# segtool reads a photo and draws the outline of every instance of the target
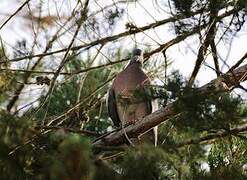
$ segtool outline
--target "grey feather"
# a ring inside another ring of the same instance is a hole
[[[138,49],[134,49],[132,53],[133,56],[141,56],[142,54],[142,50],[137,48]]]
[[[151,98],[152,100],[151,96],[151,92],[150,88],[146,87],[144,87],[144,95],[146,98],[146,102],[147,110],[148,114],[151,114],[153,109],[152,106],[153,106],[152,102]]]
[[[120,127],[121,123],[121,121],[120,121],[117,109],[116,100],[115,93],[113,89],[111,89],[113,88],[109,89],[108,94],[107,103],[108,113],[113,122],[115,126]]]

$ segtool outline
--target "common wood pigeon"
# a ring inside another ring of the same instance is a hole
[[[115,126],[120,127],[124,127],[124,126],[135,122],[141,119],[152,112],[152,104],[151,98],[147,98],[146,92],[148,92],[147,85],[150,85],[150,81],[147,75],[143,72],[142,68],[143,60],[143,52],[139,49],[134,49],[133,52],[132,57],[129,63],[123,71],[118,74],[114,80],[111,88],[109,89],[107,101],[108,112]],[[148,132],[149,135],[144,135],[150,137],[151,132],[151,139],[156,147],[157,141],[157,126]]]

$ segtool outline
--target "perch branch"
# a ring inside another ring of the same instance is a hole
[[[180,114],[177,112],[175,112],[173,106],[175,102],[169,104],[164,108],[160,109],[149,115],[145,117],[140,121],[139,121],[134,124],[130,125],[125,128],[125,131],[121,130],[118,130],[105,136],[103,136],[95,140],[93,144],[95,146],[102,145],[106,146],[107,145],[119,145],[124,143],[125,142],[124,133],[125,133],[131,138],[135,138],[139,136],[143,133],[152,128],[169,119],[174,116]],[[229,73],[224,74],[218,78],[213,80],[207,84],[203,86],[198,89],[198,92],[202,93],[206,93],[213,88],[215,88],[215,90],[219,90],[230,91],[232,87],[237,86],[239,83],[247,80],[246,71],[247,73],[247,64],[245,65],[240,67]]]

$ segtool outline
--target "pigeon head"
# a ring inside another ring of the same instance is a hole
[[[140,63],[142,66],[143,62],[143,53],[141,49],[134,49],[132,53],[132,57],[130,62],[131,64],[134,63]]]
[[[142,54],[142,50],[140,49],[134,49],[132,53],[134,57],[135,56],[141,56]]]

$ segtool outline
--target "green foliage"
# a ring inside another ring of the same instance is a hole
[[[9,66],[10,68],[10,62],[9,64],[5,48],[2,43],[2,41],[1,40],[0,53],[0,59],[1,61],[5,61],[7,63],[0,64],[0,103],[5,101],[8,100],[8,93],[16,87],[17,80],[19,79],[20,74],[18,73],[14,73],[10,71],[8,71]],[[6,70],[1,70],[2,68]]]
[[[235,11],[232,21],[231,21],[229,25],[228,22],[218,22],[221,24],[228,27],[225,28],[225,34],[231,34],[237,31],[241,30],[245,22],[246,10],[247,4],[245,0],[206,0],[197,1],[193,0],[172,0],[172,5],[173,5],[172,9],[175,9],[175,14],[182,14],[186,17],[188,17],[188,18],[174,22],[174,25],[175,33],[180,35],[184,33],[192,31],[195,27],[199,26],[203,26],[208,23],[209,23],[211,18],[216,18],[219,10],[222,9],[228,5],[233,7]],[[199,17],[195,17],[191,18],[189,16],[192,11],[196,11],[198,10],[204,10]],[[209,9],[210,13],[206,13],[205,9]]]
[[[186,87],[186,80],[177,72],[172,72],[167,80],[166,69],[170,62],[159,62],[158,58],[144,63],[144,67],[148,72],[151,79],[158,78],[168,83],[159,87],[154,87],[134,92],[134,96],[142,100],[158,98],[161,105],[165,106],[171,102],[175,102],[175,110],[178,115],[159,125],[159,137],[158,147],[142,144],[131,148],[127,146],[120,150],[113,149],[105,150],[103,146],[94,151],[92,141],[95,137],[88,137],[78,130],[86,130],[101,134],[107,132],[112,129],[112,123],[107,113],[107,109],[104,100],[109,85],[104,83],[122,69],[124,64],[118,64],[78,74],[67,76],[59,76],[58,81],[50,97],[41,109],[31,108],[23,115],[0,111],[0,179],[35,179],[39,180],[48,179],[65,179],[97,180],[108,179],[117,180],[186,179],[247,179],[247,150],[246,132],[231,134],[225,137],[212,139],[195,144],[191,140],[214,134],[216,132],[225,132],[234,127],[246,124],[247,106],[245,102],[229,93],[219,92],[214,90],[203,93],[199,92],[197,87],[190,88]],[[212,18],[216,17],[218,10],[229,5],[234,8],[233,19],[229,22],[219,21],[216,26],[222,29],[224,33],[231,33],[241,30],[245,22],[246,14],[246,0],[202,0],[198,1],[192,0],[171,0],[172,15],[182,15],[186,18],[174,22],[175,32],[180,35],[192,31],[196,27],[206,25]],[[103,30],[105,35],[114,30],[119,19],[125,14],[123,9],[114,4],[114,8],[107,9],[104,18],[100,17],[90,16],[83,26],[89,26],[81,31],[82,36],[89,36],[92,41],[99,38]],[[16,73],[7,70],[10,66],[5,50],[1,44],[0,57],[1,61],[6,61],[6,65],[1,63],[0,67],[6,70],[0,72],[0,104],[3,109],[9,97],[24,74]],[[91,56],[80,58],[76,55],[78,51],[69,56],[69,60],[64,68],[65,72],[75,72],[92,67],[96,63]],[[14,54],[16,58],[31,54],[25,41],[17,41]],[[104,50],[113,48],[116,53],[113,57],[117,60],[123,59],[121,48],[117,50],[114,46],[103,44]],[[48,130],[39,124],[45,120],[49,121],[63,114],[64,116],[56,120]],[[190,13],[199,10],[206,10],[198,16],[189,17]],[[43,102],[45,96],[41,96],[39,103]],[[42,70],[43,66],[39,64],[38,68]],[[151,44],[148,52],[153,49]],[[126,52],[128,58],[131,53]],[[81,104],[73,108],[78,102]],[[16,65],[23,66],[22,62]],[[85,48],[83,52],[89,50]]]
[[[15,117],[3,111],[0,114],[0,170],[1,178],[6,179],[24,179],[29,176],[29,172],[32,171],[31,165],[33,161],[32,157],[30,155],[31,153],[26,146],[20,149],[15,149],[20,145],[24,144],[27,140],[31,138],[33,134],[33,129],[31,129],[33,124],[25,118],[21,119]]]
[[[214,90],[211,92],[209,91],[206,93],[199,92],[197,88],[189,88],[185,86],[185,81],[177,72],[173,72],[171,77],[168,81],[167,90],[170,91],[170,100],[177,100],[174,107],[175,111],[181,113],[181,116],[173,121],[174,125],[182,130],[182,129],[187,130],[189,129],[195,131],[211,130],[222,129],[228,129],[234,125],[238,124],[242,119],[241,117],[243,113],[241,109],[244,105],[240,98],[234,97],[228,93],[217,92]]]
[[[30,120],[23,118],[16,118],[6,113],[1,112],[0,121],[0,169],[1,179],[68,179],[91,179],[94,171],[93,162],[91,158],[92,154],[89,140],[82,136],[74,134],[68,134],[59,131],[45,135],[40,138],[36,136],[36,131],[31,128],[35,125]]]
[[[91,155],[91,150],[89,145],[89,141],[85,138],[78,135],[76,135],[72,134],[67,137],[59,144],[58,149],[58,153],[55,153],[55,156],[50,156],[50,161],[51,165],[49,169],[51,179],[65,179],[63,180],[70,179],[81,179],[85,180],[90,179],[92,178],[93,172],[92,160],[90,159]]]
[[[223,94],[214,96],[212,95],[208,96],[208,95],[203,96],[203,95],[196,93],[198,92],[193,90],[188,92],[188,96],[184,96],[180,98],[176,105],[176,111],[183,112],[182,118],[174,122],[179,126],[186,128],[192,128],[196,129],[200,131],[202,130],[223,129],[228,129],[232,125],[236,124],[241,121],[240,114],[240,109],[241,103],[240,99],[231,97],[229,94]]]
[[[235,4],[237,8],[242,9],[246,10],[245,11],[246,14],[247,2],[244,0],[235,0]]]
[[[191,11],[192,5],[194,1],[195,0],[173,0],[174,5],[177,11],[182,13],[187,14]]]
[[[145,179],[149,180],[154,179],[165,179],[176,178],[177,176],[176,170],[173,166],[173,162],[171,161],[171,157],[168,156],[162,149],[156,148],[152,146],[142,145],[144,146],[141,146],[136,149],[129,150],[126,155],[122,158],[122,162],[120,164],[121,169],[120,170],[122,171],[123,179],[136,180],[141,180]]]
[[[81,74],[74,76],[63,83],[60,83],[54,90],[49,100],[36,114],[37,121],[42,121],[45,114],[47,118],[57,116],[62,114],[79,102],[80,106],[69,113],[69,118],[66,118],[63,124],[68,127],[78,128],[80,129],[81,125],[88,121],[84,129],[86,129],[99,132],[104,130],[111,124],[108,119],[105,103],[100,101],[107,91],[107,86],[103,86],[100,90],[96,91],[109,78],[110,74],[109,70],[105,69],[99,69],[85,74]],[[77,59],[72,59],[74,60],[67,64],[66,69],[68,71],[75,71],[79,67],[83,67],[86,69],[88,65]],[[82,84],[83,88],[79,89]],[[29,115],[33,116],[33,112]],[[41,103],[43,98],[41,97]],[[80,97],[77,95],[80,94]],[[91,107],[94,106],[94,108]]]
[[[119,17],[120,19],[122,15],[123,17],[124,9],[122,8],[115,7],[117,8],[108,10],[108,11],[106,15],[107,20],[110,26],[111,24],[111,26],[114,25],[117,21],[118,19],[119,21]]]
[[[35,128],[36,120],[32,120],[27,116],[18,118],[5,112],[1,112],[0,123],[0,131],[1,135],[0,144],[0,173],[4,175],[4,179],[77,179],[86,179],[90,180],[107,179],[119,180],[124,179],[131,179],[135,180],[142,179],[210,179],[214,177],[236,177],[240,179],[246,179],[246,172],[243,167],[247,163],[246,158],[246,142],[245,137],[227,138],[220,139],[211,146],[193,145],[177,148],[176,145],[184,140],[205,135],[212,132],[212,130],[226,129],[242,122],[246,115],[246,106],[240,99],[224,93],[218,93],[198,94],[196,87],[191,89],[185,87],[185,80],[178,72],[174,72],[169,77],[168,83],[165,87],[167,91],[161,90],[155,91],[156,95],[160,97],[165,97],[167,103],[177,100],[175,111],[181,112],[181,115],[159,126],[159,148],[146,145],[137,146],[126,151],[124,155],[119,158],[105,162],[100,159],[101,155],[101,151],[96,151],[97,155],[93,153],[90,141],[84,136],[67,132],[61,128],[50,132],[42,133]],[[49,116],[58,115],[66,110],[70,106],[63,101],[68,100],[75,103],[77,94],[78,78],[71,79],[71,83],[66,83],[62,84],[55,90],[50,102],[53,107],[48,111]],[[105,105],[101,104],[100,106],[96,106],[88,113],[90,120],[83,128],[100,133],[105,132],[111,125],[107,114]],[[86,98],[97,86],[90,83],[100,84],[98,78],[108,78],[98,75],[103,72],[96,71],[91,74],[85,79],[84,84],[88,89],[82,91],[82,97]],[[107,89],[103,89],[97,92],[97,96],[105,93]],[[210,170],[202,169],[205,164],[209,164]],[[90,103],[94,97],[91,97],[85,102]],[[75,117],[71,116],[71,120],[75,120]],[[67,126],[67,124],[62,124],[61,127]],[[82,104],[83,108],[88,107]],[[35,118],[39,119],[39,115]],[[108,154],[103,153],[103,156]]]
[[[13,73],[9,71],[1,71],[0,74],[0,102],[6,101],[8,98],[8,92],[12,92],[10,91],[13,90],[16,85],[16,80],[18,75],[17,73]]]
[[[166,88],[168,92],[168,102],[176,100],[175,109],[180,115],[165,123],[159,126],[159,144],[168,152],[176,155],[178,160],[179,164],[176,164],[176,169],[181,170],[177,172],[184,178],[181,179],[212,179],[212,177],[217,177],[214,179],[221,179],[221,177],[232,177],[229,179],[235,179],[234,176],[238,179],[244,179],[247,173],[243,170],[246,163],[246,157],[239,154],[245,154],[246,146],[246,137],[242,136],[238,138],[234,138],[233,142],[224,139],[219,139],[215,146],[219,143],[223,146],[227,146],[229,148],[218,148],[216,152],[214,147],[197,145],[191,145],[177,149],[175,144],[182,142],[186,139],[194,139],[197,137],[203,136],[222,129],[227,130],[237,125],[245,122],[246,116],[246,103],[239,98],[226,93],[218,92],[214,91],[206,93],[199,93],[197,88],[187,88],[185,85],[186,80],[177,72],[171,73],[171,75]],[[235,160],[230,162],[229,161],[225,162],[228,157],[230,152],[234,152]],[[202,169],[207,164],[209,164],[210,170]],[[209,149],[211,149],[209,155],[207,156]],[[216,153],[224,153],[224,155],[218,154]],[[217,167],[219,168],[212,168],[212,166]],[[235,175],[234,170],[237,170]],[[225,172],[227,176],[224,175]]]
[[[210,167],[210,172],[209,177],[217,177],[218,179],[222,178],[231,179],[246,179],[247,177],[247,172],[245,168],[243,167],[247,164],[246,151],[247,145],[246,140],[239,138],[229,137],[229,138],[222,141],[216,141],[212,146],[210,150],[210,152],[208,156],[208,163]]]

